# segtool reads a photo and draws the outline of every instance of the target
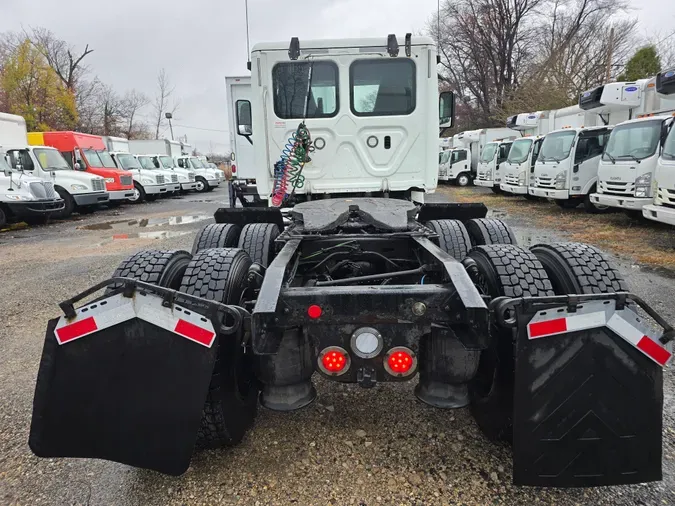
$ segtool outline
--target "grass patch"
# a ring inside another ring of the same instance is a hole
[[[628,258],[640,264],[675,269],[675,228],[646,220],[633,220],[620,211],[606,214],[594,215],[585,212],[582,206],[572,210],[562,209],[552,202],[540,201],[528,201],[522,197],[498,195],[491,193],[485,193],[484,189],[473,187],[461,188],[443,185],[438,191],[454,202],[482,202],[490,209],[504,212],[527,225],[558,231],[568,234],[571,240],[593,244],[600,248]]]

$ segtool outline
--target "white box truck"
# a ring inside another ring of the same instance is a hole
[[[157,168],[170,171],[177,176],[178,182],[182,191],[191,191],[197,189],[196,175],[194,171],[179,167],[175,159],[182,155],[182,146],[180,142],[164,139],[159,140],[129,140],[129,149],[132,154],[138,155],[149,156],[154,166]],[[148,163],[143,159],[138,159],[141,164]]]
[[[423,203],[425,194],[435,191],[438,179],[439,102],[435,45],[430,38],[391,35],[386,38],[372,38],[300,41],[297,37],[285,42],[257,44],[252,51],[251,91],[251,124],[246,123],[247,116],[240,114],[235,133],[252,139],[257,188],[262,205],[278,205],[330,196],[370,196],[381,195],[410,198]],[[452,93],[447,93],[441,103],[443,126],[451,125]]]
[[[642,104],[638,110],[643,112],[635,119],[619,123],[611,133],[607,146],[599,164],[597,191],[589,196],[593,203],[621,209],[632,217],[643,217],[642,207],[653,203],[654,197],[653,184],[654,176],[662,149],[673,120],[672,114],[675,109],[675,90],[668,90],[666,74],[670,71],[665,71],[654,78],[641,82]]]
[[[109,136],[104,136],[103,141],[115,163],[119,169],[131,172],[134,182],[134,189],[133,196],[127,200],[132,203],[141,203],[145,201],[154,201],[159,197],[173,191],[174,186],[170,179],[167,180],[163,171],[149,170],[144,170],[140,163],[134,155],[130,153],[129,139]]]
[[[225,179],[223,172],[217,169],[212,169],[205,165],[199,157],[190,155],[182,155],[175,158],[175,162],[179,167],[195,173],[196,191],[201,192],[206,192],[211,191],[218,187]]]
[[[459,184],[468,176],[469,180],[473,180],[475,184],[483,186],[493,186],[491,174],[490,179],[490,184],[477,182],[480,178],[478,171],[481,155],[486,145],[494,141],[501,140],[507,142],[517,137],[513,131],[507,128],[492,128],[490,129],[485,129],[466,131],[457,135],[455,149],[460,151],[455,156],[459,162],[456,166],[454,163],[448,171],[448,179]],[[486,178],[487,174],[485,170],[482,178]],[[469,163],[462,163],[466,160]],[[487,181],[487,179],[482,179],[482,181]],[[468,167],[469,173],[466,173]]]
[[[641,94],[640,87],[634,83],[610,83],[585,92],[580,95],[578,110],[573,106],[563,115],[564,110],[555,111],[551,116],[554,128],[546,137],[542,145],[533,176],[530,180],[529,195],[553,199],[562,208],[574,208],[583,202],[587,212],[596,213],[607,211],[607,207],[591,201],[590,195],[596,192],[600,159],[614,125],[629,118],[632,110],[641,107]],[[570,122],[561,128],[560,122]]]
[[[28,135],[24,118],[16,115],[0,113],[0,143],[9,163],[16,173],[35,178],[34,182],[40,181],[44,183],[46,196],[52,199],[54,191],[59,199],[63,200],[63,204],[58,211],[49,215],[54,218],[68,218],[74,211],[83,214],[93,212],[99,205],[109,202],[109,195],[105,188],[105,181],[102,177],[71,167],[57,149],[41,145],[28,145]],[[43,135],[40,133],[32,133],[33,137]]]

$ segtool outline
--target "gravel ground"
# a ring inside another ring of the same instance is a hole
[[[0,338],[0,504],[51,505],[189,505],[198,504],[287,505],[372,505],[543,504],[644,505],[675,504],[675,416],[672,368],[666,372],[666,408],[664,418],[664,482],[646,485],[579,490],[520,488],[511,486],[511,453],[508,447],[491,444],[482,437],[467,410],[439,411],[414,401],[413,384],[378,385],[374,390],[316,380],[319,397],[312,406],[291,415],[261,410],[255,426],[241,445],[230,450],[210,451],[196,455],[188,472],[178,479],[103,461],[36,459],[27,447],[33,389],[47,319],[59,314],[56,303],[109,276],[122,258],[140,249],[190,249],[195,232],[210,221],[214,210],[226,199],[224,188],[212,193],[101,212],[84,219],[0,234],[0,264],[4,276],[0,289],[4,320]],[[672,279],[618,259],[631,287],[671,321],[675,321],[675,284]],[[511,221],[523,245],[562,238],[550,231],[528,228],[516,215]]]

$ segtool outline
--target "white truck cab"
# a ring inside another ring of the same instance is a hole
[[[635,119],[621,123],[614,128],[598,169],[598,183],[597,192],[591,195],[591,202],[622,209],[629,215],[643,217],[642,207],[653,203],[655,173],[661,152],[674,120],[673,115],[675,108],[675,85],[668,86],[669,78],[665,77],[670,71],[666,71],[649,80],[642,81],[642,105],[639,109],[644,112]]]
[[[491,188],[494,193],[498,193],[501,191],[500,186],[502,179],[500,170],[502,165],[507,159],[513,143],[511,140],[505,141],[497,140],[499,141],[490,142],[486,144],[481,153],[479,160],[477,172],[477,177],[474,181],[474,185]]]
[[[472,182],[470,159],[470,154],[468,149],[464,148],[454,148],[442,153],[442,163],[439,168],[439,180],[451,182],[459,186],[467,186]]]
[[[151,157],[155,167],[170,171],[177,175],[181,191],[187,191],[196,190],[197,186],[195,179],[195,174],[193,170],[179,167],[175,158],[182,155],[183,151],[183,145],[179,142],[166,139],[160,139],[156,140],[129,140],[129,151],[136,155],[146,155]]]
[[[438,179],[438,115],[444,118],[440,126],[450,126],[454,105],[451,92],[439,103],[435,44],[431,38],[408,35],[403,37],[319,40],[302,40],[257,44],[251,54],[251,123],[246,124],[246,115],[239,114],[236,133],[252,140],[256,183],[261,205],[279,205],[322,197],[383,195],[409,198],[423,203],[425,194],[435,191]],[[293,159],[295,139],[301,124],[311,140],[310,161]]]
[[[64,202],[56,192],[51,181],[44,181],[22,170],[18,170],[11,167],[8,162],[2,147],[0,145],[0,228],[4,227],[7,222],[13,220],[41,221],[48,217],[56,214],[64,209]]]
[[[642,213],[644,218],[675,226],[675,127],[675,120],[671,120],[667,128],[662,130],[662,136],[665,135],[661,155],[658,159],[651,185],[653,192],[653,203],[642,206]],[[656,89],[661,97],[671,97],[675,95],[675,69],[670,69],[657,75],[656,82]]]
[[[132,173],[134,181],[134,195],[127,200],[132,203],[138,203],[155,200],[160,196],[169,192],[170,182],[167,182],[164,173],[153,170],[144,169],[134,155],[128,152],[109,152],[118,168]]]
[[[105,182],[103,178],[83,171],[75,170],[66,161],[59,151],[52,147],[28,145],[28,137],[25,120],[22,116],[0,113],[0,143],[10,165],[21,173],[47,182],[64,202],[63,208],[50,216],[58,218],[66,218],[76,211],[84,213],[93,211],[97,206],[108,202],[109,196],[105,189]]]
[[[178,174],[169,168],[163,168],[161,164],[153,156],[147,155],[133,155],[137,160],[142,169],[152,171],[152,173],[163,176],[167,189],[167,194],[175,194],[181,190],[181,185]]]
[[[175,161],[178,167],[185,169],[195,174],[196,190],[199,192],[204,192],[211,191],[220,185],[223,180],[224,182],[224,175],[221,170],[207,168],[199,158],[195,156],[186,155],[182,155],[175,158]]]
[[[529,195],[538,197],[554,199],[559,206],[566,208],[573,208],[584,202],[587,208],[593,207],[588,196],[594,191],[597,180],[597,169],[599,160],[611,132],[611,127],[599,127],[583,128],[579,127],[557,130],[546,135],[536,161],[534,173],[530,179]]]
[[[527,197],[531,197],[528,191],[529,187],[530,177],[534,172],[536,162],[543,143],[545,136],[528,137],[530,136],[514,140],[507,159],[501,166],[501,176],[500,189],[505,192]]]

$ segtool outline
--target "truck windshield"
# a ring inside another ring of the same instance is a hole
[[[105,151],[96,151],[92,149],[84,149],[83,152],[86,159],[91,167],[100,168],[109,168],[113,169],[117,168],[117,167],[109,153]]]
[[[199,159],[195,158],[190,159],[191,162],[193,167],[197,169],[201,169],[205,167],[203,166],[202,162]]]
[[[498,143],[489,143],[485,145],[481,155],[480,161],[484,162],[488,162],[493,160],[498,147]]]
[[[675,160],[675,128],[671,128],[671,130],[664,145],[664,147],[662,155],[664,159],[671,160]]]
[[[538,160],[545,161],[561,161],[567,158],[570,154],[572,145],[576,136],[576,131],[565,131],[547,135],[543,142]]]
[[[142,168],[138,161],[133,155],[129,154],[117,154],[116,157],[119,163],[119,168],[127,170],[136,170]]]
[[[164,168],[175,168],[174,162],[172,157],[168,156],[160,156],[159,159],[161,163]]]
[[[137,159],[140,165],[143,169],[155,170],[158,169],[153,160],[152,157],[146,156],[139,156]]]
[[[532,144],[532,139],[520,139],[513,142],[507,161],[511,163],[516,163],[520,164],[527,160]]]
[[[450,159],[452,152],[453,151],[446,151],[442,153],[441,159],[441,163],[448,163],[448,162]]]
[[[54,149],[36,148],[33,151],[39,163],[43,170],[53,171],[54,170],[72,170],[59,151]]]
[[[108,168],[117,168],[117,167],[114,161],[110,155],[107,151],[98,151],[98,153],[99,157],[103,164],[103,167]]]
[[[612,161],[610,160],[624,158],[633,160],[648,158],[655,154],[657,149],[661,131],[662,120],[655,120],[653,121],[639,122],[632,124],[619,125],[611,132],[607,146],[603,155],[603,160]]]

